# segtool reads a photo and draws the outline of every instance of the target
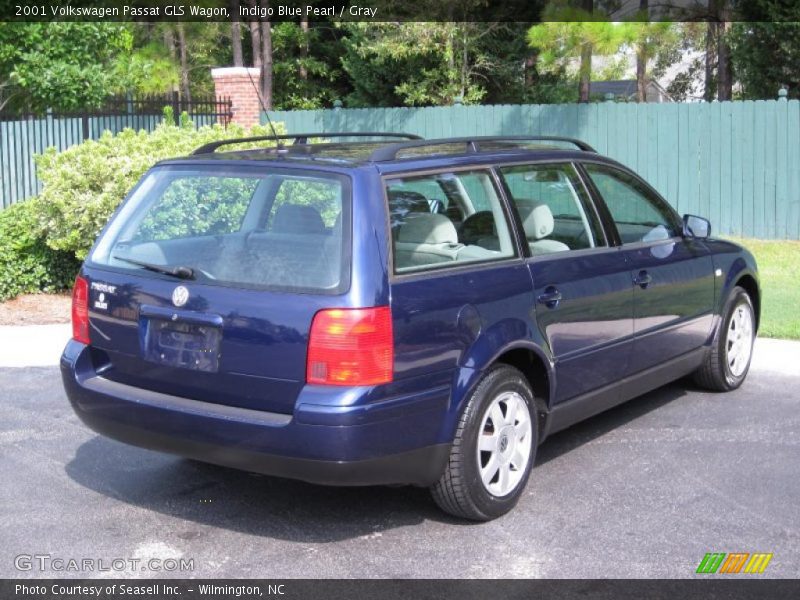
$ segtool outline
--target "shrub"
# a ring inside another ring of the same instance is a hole
[[[14,205],[0,212],[0,301],[15,297],[19,294],[43,291],[49,292],[67,289],[71,286],[79,266],[79,262],[71,252],[53,250],[47,246],[38,226],[38,214],[41,209],[38,199],[33,199]]]
[[[47,245],[52,249],[73,253],[79,259],[84,259],[94,240],[113,212],[142,175],[157,161],[189,154],[198,147],[206,143],[227,138],[269,134],[269,127],[259,126],[248,132],[238,125],[230,125],[227,129],[218,125],[196,128],[183,115],[180,126],[173,125],[171,110],[166,108],[164,121],[152,132],[125,130],[115,135],[107,131],[98,140],[85,142],[59,153],[51,148],[36,159],[38,175],[43,183],[43,190],[39,197],[41,207],[40,228],[46,232]],[[279,133],[285,131],[282,124],[275,124]]]

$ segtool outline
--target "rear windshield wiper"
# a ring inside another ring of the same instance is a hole
[[[177,266],[173,267],[149,263],[129,258],[114,255],[113,258],[136,265],[148,270],[175,277],[182,279],[195,279],[195,274],[192,268],[184,266]]]

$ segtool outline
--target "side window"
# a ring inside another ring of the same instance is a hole
[[[396,273],[400,273],[476,261],[495,260],[515,256],[514,246],[498,194],[487,171],[449,172],[417,177],[406,177],[387,180],[386,186]],[[443,198],[430,198],[434,194],[441,194]],[[446,199],[446,205],[433,201]]]
[[[491,201],[490,194],[486,188],[485,181],[482,174],[472,173],[468,173],[459,178],[461,184],[467,192],[467,196],[472,210],[469,212],[478,212],[491,210]]]
[[[603,199],[616,225],[622,243],[649,242],[668,239],[680,235],[680,227],[673,211],[659,198],[653,194],[636,178],[620,170],[596,164],[585,164],[584,166]]]
[[[442,185],[444,182],[429,178],[422,179],[413,179],[397,180],[393,182],[392,187],[396,192],[402,191],[409,192],[409,198],[418,197],[414,194],[420,194],[426,198],[430,212],[435,213],[446,214],[452,221],[458,225],[464,220],[464,210],[454,198],[450,189]]]
[[[535,255],[606,246],[600,225],[574,167],[570,164],[536,164],[499,168],[500,173],[505,182],[513,203],[518,211],[531,252]]]

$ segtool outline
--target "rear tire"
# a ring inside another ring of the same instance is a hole
[[[538,441],[536,412],[533,394],[527,381],[520,371],[507,365],[499,365],[492,368],[476,386],[459,421],[449,459],[442,477],[431,489],[433,499],[440,508],[451,515],[477,521],[487,521],[503,515],[516,505],[526,486],[534,460]]]
[[[751,298],[743,288],[737,286],[733,288],[726,303],[722,319],[704,363],[694,374],[695,382],[702,387],[712,391],[726,392],[736,389],[743,383],[749,371],[755,334],[755,314]]]

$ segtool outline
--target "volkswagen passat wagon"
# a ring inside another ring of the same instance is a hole
[[[268,149],[216,151],[232,141],[207,145],[188,157],[159,163],[144,176],[104,229],[81,269],[73,290],[73,336],[60,359],[64,385],[75,412],[91,429],[122,442],[250,471],[330,485],[410,484],[430,487],[435,502],[448,513],[474,520],[495,519],[515,506],[527,483],[539,444],[554,432],[689,373],[706,389],[725,391],[739,387],[747,375],[759,317],[760,297],[756,263],[750,253],[733,243],[709,237],[710,223],[696,215],[680,217],[654,189],[625,167],[576,140],[520,137],[423,140],[396,134],[313,134],[328,139],[315,145],[308,134]]]

